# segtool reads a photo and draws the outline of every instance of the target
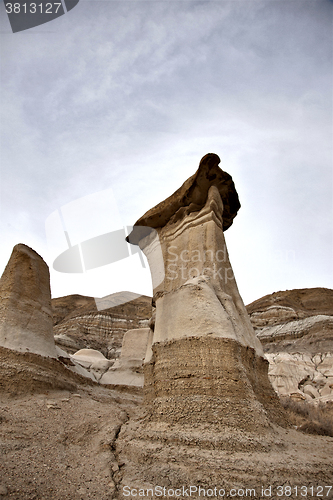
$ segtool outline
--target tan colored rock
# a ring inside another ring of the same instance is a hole
[[[186,338],[207,336],[232,339],[239,342],[244,346],[248,346],[256,350],[257,354],[262,355],[263,351],[250,326],[247,321],[243,311],[239,312],[231,296],[221,290],[216,290],[209,276],[202,275],[188,280],[176,290],[165,294],[157,300],[156,320],[154,334],[154,343]],[[198,304],[200,304],[200,308],[198,312]]]
[[[293,308],[279,305],[273,305],[275,306],[270,306],[266,309],[262,311],[256,311],[251,314],[250,318],[252,323],[254,327],[261,327],[278,324],[287,321],[298,319],[298,314]]]
[[[276,323],[280,323],[281,314],[281,308],[292,311],[295,311],[298,319],[302,319],[306,317],[321,315],[333,315],[333,289],[319,288],[310,288],[279,291],[265,296],[253,302],[246,307],[251,318],[254,313],[257,316],[268,311],[272,308],[276,309]]]
[[[139,360],[143,361],[145,357],[147,349],[148,344],[151,336],[151,330],[148,328],[144,328],[140,329],[135,329],[127,331],[124,336],[123,340],[121,353],[119,361],[130,360]]]
[[[312,353],[314,348],[308,350],[308,344],[315,344],[318,336],[318,342],[319,346],[323,331],[326,331],[326,343],[333,335],[333,317],[326,315],[317,315],[294,321],[282,322],[283,323],[272,326],[268,326],[256,329],[257,336],[264,345],[268,347],[277,342],[286,341],[286,343],[291,340],[293,341],[299,339],[303,340],[304,351],[307,350]],[[282,347],[280,343],[280,349]]]
[[[283,395],[295,392],[295,393],[299,390],[299,386],[303,380],[312,380],[315,373],[315,366],[312,361],[310,356],[299,354],[292,355],[290,354],[281,352],[277,354],[265,354],[269,362],[269,370],[268,372],[269,378],[273,386],[278,393]]]
[[[302,353],[320,357],[325,353],[333,351],[333,290],[324,288],[311,288],[309,289],[299,289],[277,292],[261,298],[246,306],[252,323],[266,353],[287,352],[291,354]],[[321,361],[314,361],[318,364]]]
[[[14,247],[12,254],[0,280],[0,345],[7,348],[23,352],[30,352],[50,357],[57,358],[53,333],[53,320],[52,316],[49,272],[47,264],[35,251],[23,244],[19,244]]]
[[[327,382],[325,386],[318,392],[320,392],[320,396],[333,396],[333,383],[329,383]]]
[[[330,385],[331,383],[333,388],[333,378],[327,377],[320,371],[320,367],[323,366],[323,372],[329,374],[332,367],[332,358],[331,353],[327,353],[313,356],[303,353],[291,354],[284,352],[278,353],[267,353],[266,356],[269,362],[269,370],[268,372],[269,378],[275,390],[281,395],[291,395],[295,393],[303,392],[309,399],[332,396]]]
[[[75,366],[79,368],[78,374],[79,373],[90,378],[92,375],[94,380],[99,381],[103,375],[114,362],[105,358],[103,354],[96,350],[90,349],[82,349],[70,356],[71,361],[74,362]],[[80,368],[83,368],[89,372],[85,375]]]
[[[135,225],[127,241],[139,245],[147,256],[152,276],[156,314],[151,357],[147,355],[145,367],[145,398],[153,421],[221,424],[250,431],[269,428],[270,419],[283,422],[283,413],[267,376],[268,363],[263,356],[263,349],[255,334],[237,287],[229,258],[223,231],[229,228],[240,205],[231,177],[218,167],[219,157],[210,153],[201,160],[198,171],[171,196],[145,214]]]
[[[333,345],[333,290],[322,288],[314,288],[310,289],[299,289],[273,293],[262,298],[246,306],[256,333],[262,343],[268,360],[270,364],[269,377],[276,391],[282,395],[289,395],[294,391],[299,390],[307,392],[306,397],[313,402],[330,398],[330,389],[326,386],[329,375],[333,374],[333,361],[332,357]],[[304,390],[309,383],[316,392],[314,400],[310,393],[311,389]],[[325,396],[321,395],[324,388]]]
[[[111,366],[113,362],[105,358],[103,354],[98,351],[91,349],[82,349],[72,355],[70,358],[82,365],[83,367],[99,371],[105,371]]]
[[[305,394],[300,391],[296,391],[298,392],[293,392],[289,394],[290,398],[293,400],[297,402],[301,402],[306,400],[307,398]]]
[[[230,262],[222,228],[223,224],[222,214],[224,210],[218,188],[214,185],[210,187],[205,205],[199,212],[193,212],[173,223],[169,222],[164,228],[157,228],[154,232],[140,240],[140,245],[146,254],[149,263],[153,281],[156,306],[156,317],[154,335],[154,341],[171,340],[178,335],[170,323],[181,325],[185,320],[185,316],[192,315],[193,322],[209,323],[215,319],[215,328],[211,329],[210,335],[236,339],[243,344],[253,347],[259,355],[263,355],[261,344],[257,339],[242,300],[240,296]],[[172,316],[168,304],[171,300],[174,304]],[[191,336],[191,326],[183,336]],[[192,307],[195,310],[187,314],[188,307]],[[192,295],[201,295],[193,301]],[[168,315],[168,321],[165,321],[164,314]],[[222,321],[222,328],[217,325]],[[196,307],[200,301],[200,308]],[[129,237],[131,242],[132,233]]]
[[[127,331],[124,336],[120,358],[113,365],[100,379],[100,384],[125,385],[130,386],[143,387],[144,382],[143,369],[143,362],[146,355],[147,349],[152,343],[152,330],[149,328],[144,328],[142,329],[135,329]]]

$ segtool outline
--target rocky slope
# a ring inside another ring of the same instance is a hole
[[[114,444],[121,427],[126,420],[134,414],[142,399],[139,394],[111,390],[100,386],[86,378],[69,371],[60,361],[30,353],[22,353],[0,347],[0,456],[0,499],[17,500],[86,500],[90,499],[109,500],[115,497],[116,485],[113,478],[119,468],[114,451]]]
[[[65,498],[76,500],[119,500],[127,496],[151,496],[151,490],[164,497],[186,497],[191,491],[191,498],[226,496],[240,498],[247,496],[274,499],[290,497],[291,489],[309,498],[324,494],[327,499],[333,499],[333,491],[323,488],[333,483],[333,457],[332,438],[323,436],[309,436],[288,425],[284,428],[272,423],[268,428],[258,426],[256,434],[232,427],[232,414],[228,423],[217,417],[214,423],[186,422],[150,422],[142,404],[142,389],[119,386],[102,387],[90,380],[70,371],[63,360],[46,358],[34,353],[18,352],[0,347],[0,452],[4,458],[0,464],[0,497],[12,500],[61,500]],[[82,342],[87,338],[106,349],[116,335],[120,341],[123,335],[119,328],[114,331],[99,327],[99,315],[109,315],[110,319],[119,318],[128,322],[126,326],[147,320],[151,312],[150,299],[145,297],[98,311],[90,297],[76,297],[57,299],[52,303],[60,321],[55,328],[62,327],[64,332],[74,342]],[[319,354],[323,344],[315,340],[321,336],[322,328],[318,327],[317,335],[314,329],[295,338],[270,335],[264,343],[265,349],[273,349],[268,355],[307,356],[306,351],[299,352],[288,345],[302,340],[305,350],[307,343],[314,348],[310,357],[325,378],[331,367],[327,352]],[[272,324],[259,327],[258,334],[265,328],[287,328],[291,322],[309,320],[316,316],[333,317],[328,314],[314,314],[288,321],[271,318]],[[312,376],[297,387],[297,394],[305,398],[313,398],[308,393],[317,381]],[[252,312],[266,313],[272,302],[267,307],[255,307]],[[80,325],[74,334],[68,327],[75,323]],[[290,362],[285,370],[290,381]],[[236,373],[232,373],[235,383],[238,377]],[[300,363],[296,367],[297,377]]]
[[[333,290],[322,288],[289,290],[268,295],[248,305],[247,310],[258,337],[261,341],[270,364],[269,377],[275,390],[282,395],[288,394],[297,399],[303,399],[323,401],[333,399]]]
[[[129,292],[123,292],[118,294],[114,294],[96,302],[93,297],[74,295],[52,299],[52,306],[54,318],[54,333],[56,344],[67,352],[72,354],[81,349],[90,348],[100,351],[110,360],[118,358],[121,350],[122,338],[127,330],[146,327],[151,316],[151,297],[134,295]]]

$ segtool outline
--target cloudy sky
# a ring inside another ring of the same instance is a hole
[[[281,290],[311,287],[333,287],[332,248],[332,2],[328,0],[246,0],[218,1],[173,0],[91,1],[81,0],[76,7],[61,17],[41,26],[13,34],[2,3],[0,7],[1,81],[1,126],[0,273],[4,268],[14,245],[20,242],[32,246],[51,267],[51,288],[53,297],[76,293],[99,297],[122,290],[151,295],[150,275],[136,254],[113,264],[79,274],[60,273],[52,269],[54,259],[69,246],[57,221],[60,213],[72,244],[133,224],[142,214],[175,191],[197,168],[201,157],[211,151],[221,157],[220,167],[232,175],[242,206],[226,237],[230,257],[242,297],[248,303],[266,294]]]

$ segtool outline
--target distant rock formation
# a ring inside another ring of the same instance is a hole
[[[261,341],[270,364],[269,369],[269,377],[274,388],[281,395],[288,395],[296,399],[306,399],[315,402],[333,400],[333,290],[322,288],[313,288],[277,292],[266,296],[248,305],[247,309],[258,337]]]
[[[290,395],[294,398],[311,400],[316,402],[329,400],[333,398],[330,376],[318,373],[318,359],[326,360],[324,366],[332,360],[333,346],[333,290],[322,288],[313,288],[278,292],[265,296],[246,306],[256,333],[263,346],[266,357],[269,361],[269,378],[278,395]],[[61,347],[71,355],[81,349],[92,348],[96,349],[113,362],[119,357],[126,327],[136,329],[149,325],[154,329],[156,314],[155,307],[152,319],[148,320],[151,315],[151,298],[144,295],[121,305],[117,305],[118,297],[132,299],[128,291],[106,297],[103,303],[110,308],[97,312],[95,298],[75,295],[51,299],[55,328],[55,337],[58,351]],[[175,335],[183,330],[176,323],[174,329]],[[81,374],[91,378],[92,373],[84,371],[82,366]],[[120,377],[123,386],[130,378]],[[309,395],[309,385],[313,385],[315,390]],[[63,358],[66,353],[59,351],[59,356]],[[99,372],[97,379],[102,379]],[[199,322],[195,327],[199,330]],[[303,377],[308,377],[304,383]]]
[[[130,386],[143,387],[144,383],[143,367],[143,363],[146,356],[147,348],[152,344],[152,330],[149,328],[144,328],[142,329],[135,329],[127,331],[123,338],[122,348],[120,357],[108,371],[101,377],[100,382],[102,384],[125,385]]]
[[[6,348],[18,351],[35,353],[44,356],[56,358],[57,356],[53,334],[53,326],[49,273],[48,266],[36,252],[24,244],[18,244],[13,249],[11,256],[0,280],[0,345]]]
[[[147,358],[145,366],[145,395],[151,421],[216,424],[244,430],[248,432],[269,427],[271,420],[284,423],[283,413],[267,376],[268,365],[260,343],[256,337],[236,284],[229,258],[223,232],[230,227],[240,205],[234,185],[230,176],[218,167],[220,160],[216,154],[208,154],[201,160],[198,172],[169,198],[152,209],[136,222],[127,241],[139,245],[146,255],[150,266],[154,288],[153,302],[156,306],[156,314],[151,359]]]
[[[105,358],[101,352],[93,349],[82,349],[70,355],[58,346],[56,347],[59,360],[66,365],[69,370],[94,381],[104,385],[110,385],[133,386],[140,388],[144,386],[143,365],[147,350],[150,348],[152,341],[152,332],[150,328],[144,328],[142,329],[134,329],[127,331],[123,337],[122,347],[120,356],[116,361]]]
[[[129,292],[122,292],[113,294],[99,300],[99,307],[103,306],[102,310],[97,309],[95,298],[78,295],[72,295],[51,300],[55,320],[54,331],[56,344],[72,355],[80,349],[92,349],[100,351],[107,359],[116,360],[120,355],[123,337],[127,330],[148,327],[148,321],[151,315],[151,297],[145,296],[138,296]],[[126,303],[122,302],[118,304],[120,295],[121,300],[128,299]]]

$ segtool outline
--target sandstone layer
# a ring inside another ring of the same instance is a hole
[[[282,323],[287,320],[302,319],[310,316],[325,315],[333,316],[333,290],[324,288],[307,288],[303,289],[298,289],[274,292],[259,299],[246,306],[253,325],[259,328],[270,325]],[[285,319],[284,310],[290,311]]]
[[[280,407],[267,376],[268,362],[262,356],[258,356],[253,348],[244,346],[235,340],[213,337],[190,337],[185,339],[153,344],[153,361],[145,365],[145,396],[152,415],[150,419],[156,421],[165,421],[171,423],[210,425],[213,429],[240,428],[248,432],[262,433],[264,429],[269,430],[271,422],[286,425],[285,413]]]
[[[53,333],[53,322],[51,304],[51,296],[48,266],[37,253],[26,245],[18,244],[13,249],[11,256],[0,280],[0,345],[4,347],[18,351],[35,353],[45,356],[57,358]]]
[[[129,487],[137,494],[153,490],[159,485],[163,498],[175,498],[178,489],[178,498],[190,497],[195,499],[212,498],[255,498],[277,500],[281,498],[298,498],[302,492],[304,498],[310,498],[324,492],[324,485],[328,486],[325,490],[326,498],[332,499],[333,461],[332,438],[305,435],[293,429],[284,429],[274,426],[270,434],[258,434],[254,440],[253,434],[221,426],[219,431],[208,424],[204,427],[190,425],[160,423],[156,430],[144,428],[141,421],[132,419],[122,427],[116,445],[116,451],[121,467],[118,478],[118,498],[122,498]]]

